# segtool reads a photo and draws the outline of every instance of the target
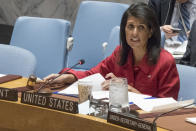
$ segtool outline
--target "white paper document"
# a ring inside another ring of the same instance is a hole
[[[79,110],[79,114],[88,114],[89,112],[89,100],[86,101],[78,105]]]
[[[163,111],[169,108],[172,108],[173,106],[177,106],[177,101],[172,98],[157,98],[155,99],[133,99],[134,104],[135,104],[143,110],[149,112]]]
[[[133,99],[134,104],[135,104],[143,110],[149,112],[159,112],[168,111],[174,109],[179,108],[183,106],[188,105],[194,102],[194,100],[179,101],[179,102],[170,97],[168,98],[164,98],[148,99]]]
[[[82,79],[79,80],[81,80],[92,81],[93,87],[92,91],[98,91],[102,90],[101,83],[105,81],[105,79],[101,74],[97,73],[92,75],[91,75]],[[75,82],[71,85],[65,89],[61,91],[58,92],[58,94],[68,94],[75,95],[73,94],[77,95],[78,93],[78,81]]]
[[[5,76],[5,74],[0,74],[0,78],[1,77]]]
[[[192,104],[193,104],[193,105],[186,107],[184,108],[193,108],[195,105],[192,103],[194,103],[194,99],[188,99],[190,100],[178,101],[178,103],[181,107],[186,106]]]
[[[196,124],[196,117],[188,117],[190,118],[186,118],[185,121],[195,124]]]
[[[98,99],[107,98],[109,99],[109,91],[102,90],[100,91],[93,91],[92,94],[94,99]]]
[[[141,99],[150,98],[152,96],[147,95],[134,93],[132,92],[128,92],[129,102],[133,102],[134,99]]]

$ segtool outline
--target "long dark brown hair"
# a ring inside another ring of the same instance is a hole
[[[127,22],[128,18],[132,16],[139,19],[143,20],[149,29],[150,30],[152,30],[152,35],[148,40],[147,47],[147,51],[148,63],[152,65],[157,63],[157,61],[159,57],[161,48],[160,47],[160,41],[161,37],[159,23],[158,25],[158,20],[155,14],[155,12],[144,3],[138,2],[140,3],[135,3],[130,6],[125,12],[122,17],[120,27],[120,55],[118,63],[119,65],[123,65],[126,63],[129,51],[131,50],[132,52],[132,48],[127,44],[126,38],[125,29]]]

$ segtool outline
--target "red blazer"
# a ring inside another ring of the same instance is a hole
[[[70,73],[75,74],[76,78],[80,79],[90,75],[92,74],[99,73],[103,75],[105,78],[105,75],[111,72],[116,76],[118,77],[122,77],[127,78],[128,82],[128,84],[132,86],[141,92],[141,93],[149,95],[156,97],[172,97],[176,99],[178,98],[178,94],[180,86],[179,76],[177,70],[175,61],[172,55],[163,49],[161,49],[160,56],[156,64],[152,66],[150,66],[147,62],[147,56],[145,55],[142,60],[140,64],[138,66],[134,66],[133,63],[133,57],[131,52],[129,53],[127,61],[123,66],[118,65],[117,62],[117,57],[119,50],[119,45],[112,54],[112,55],[108,57],[90,70],[86,71],[80,71],[70,70]],[[60,73],[65,70],[67,69],[65,67]]]

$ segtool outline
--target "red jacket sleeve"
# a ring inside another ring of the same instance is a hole
[[[102,61],[96,66],[89,70],[85,71],[70,70],[68,73],[70,73],[74,75],[75,75],[76,78],[79,79],[83,78],[90,75],[97,73],[100,73],[104,78],[105,76],[105,75],[113,71],[114,67],[114,66],[116,63],[116,56],[118,55],[119,49],[120,47],[118,46],[111,55]],[[64,68],[64,69],[59,72],[61,73],[69,68]]]

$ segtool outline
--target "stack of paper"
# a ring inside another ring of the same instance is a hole
[[[0,74],[0,77],[6,76],[4,74]]]
[[[185,119],[186,121],[191,123],[196,124],[196,117],[190,117]]]
[[[177,102],[177,101],[170,97],[171,98],[164,98],[148,99],[133,99],[133,103],[135,104],[143,110],[149,112],[161,112],[168,111],[184,106],[194,103],[194,99],[185,101],[181,101]]]

